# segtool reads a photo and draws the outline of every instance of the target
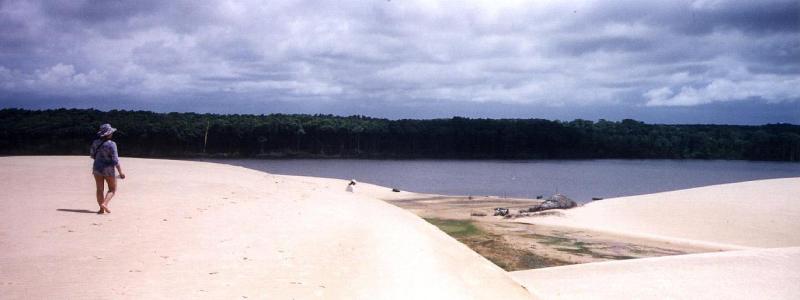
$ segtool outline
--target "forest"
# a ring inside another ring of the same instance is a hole
[[[361,116],[303,115],[280,114],[260,115],[237,114],[229,115],[189,113],[160,113],[143,111],[76,109],[36,110],[4,109],[0,111],[0,155],[88,155],[88,148],[100,124],[110,123],[119,130],[113,135],[122,156],[190,158],[202,157],[273,158],[361,158],[508,159],[587,159],[610,158],[707,159],[800,161],[800,125],[786,124],[771,124],[756,126],[730,125],[681,125],[649,124],[629,119],[618,121],[597,120],[493,119],[454,118],[416,120],[412,119],[392,120]]]

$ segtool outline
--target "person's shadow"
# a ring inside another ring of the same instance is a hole
[[[59,211],[65,212],[84,213],[90,213],[94,214],[98,212],[84,209],[66,209],[60,208],[56,210]]]

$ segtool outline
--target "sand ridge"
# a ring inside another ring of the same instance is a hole
[[[86,157],[2,157],[0,161],[0,179],[3,191],[0,201],[0,283],[4,299],[49,298],[93,299],[162,299],[171,298],[256,299],[492,299],[499,297],[514,299],[535,298],[501,269],[409,212],[363,194],[345,192],[346,181],[272,175],[239,167],[199,162],[122,158],[128,178],[120,182],[119,194],[110,204],[111,215],[94,215],[94,183],[90,173],[91,161]]]
[[[553,299],[796,299],[800,298],[800,247],[778,248],[730,251],[717,253],[692,254],[584,264],[514,272],[511,273],[516,279],[538,293],[544,298]]]
[[[717,185],[660,193],[602,200],[593,202],[578,208],[566,211],[556,216],[547,216],[520,218],[515,220],[524,223],[587,229],[639,237],[658,239],[679,243],[692,244],[725,250],[767,247],[783,247],[800,246],[800,198],[800,178],[784,178]]]
[[[690,299],[795,299],[800,298],[800,236],[800,178],[785,178],[718,185],[668,192],[597,201],[556,215],[521,218],[516,221],[535,225],[572,228],[614,233],[624,237],[643,238],[726,251],[595,263],[513,272],[514,278],[545,298],[572,299],[649,299],[653,298]]]

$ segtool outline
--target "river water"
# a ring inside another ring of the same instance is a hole
[[[800,177],[800,163],[708,160],[521,160],[517,161],[495,160],[364,160],[342,159],[298,159],[276,160],[252,159],[212,159],[207,161],[235,165],[277,174],[353,179],[408,191],[451,195],[498,196],[531,198],[561,193],[579,202],[589,202],[593,196],[605,198],[644,194],[711,185],[772,178]]]

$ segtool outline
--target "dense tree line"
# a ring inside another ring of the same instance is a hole
[[[87,109],[64,109],[37,111],[14,109],[0,110],[0,155],[36,154],[71,154],[84,155],[100,123],[110,123],[120,130],[114,135],[123,156],[156,157],[195,157],[199,156],[248,157],[348,157],[371,158],[487,158],[510,159],[599,158],[672,158],[800,161],[800,125],[774,124],[758,126],[709,125],[654,125],[627,119],[620,122],[577,120],[567,122],[538,119],[475,119],[461,118],[422,120],[391,120],[357,116],[343,117],[328,115],[227,115],[184,113],[158,113],[143,111],[102,111]]]

